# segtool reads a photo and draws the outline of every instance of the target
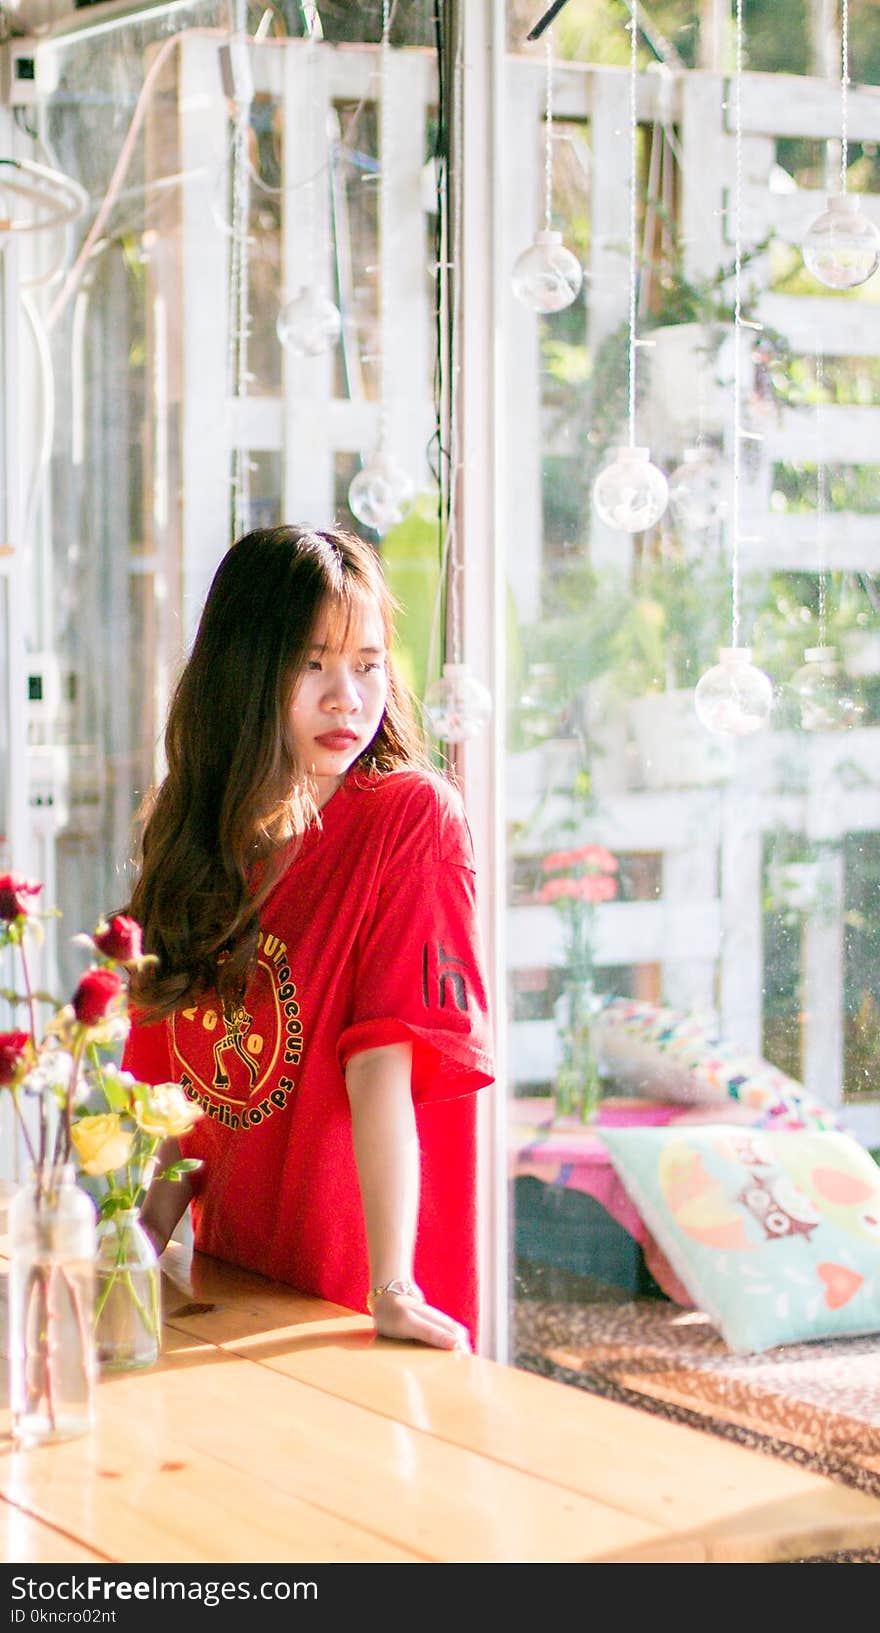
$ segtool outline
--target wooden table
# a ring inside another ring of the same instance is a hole
[[[787,1463],[489,1360],[375,1339],[368,1319],[172,1246],[164,1257],[164,1352],[156,1368],[100,1379],[96,1430],[81,1439],[25,1451],[14,1448],[5,1411],[0,1479],[3,1558],[11,1563],[478,1562],[778,1562],[844,1549],[880,1545],[880,1502]]]

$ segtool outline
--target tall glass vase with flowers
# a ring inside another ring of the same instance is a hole
[[[543,858],[541,866],[545,877],[539,891],[539,901],[552,906],[562,919],[564,943],[563,986],[559,1001],[559,1026],[563,1055],[557,1071],[554,1090],[557,1116],[575,1115],[586,1123],[594,1113],[601,1097],[601,1082],[591,1038],[593,1003],[595,916],[598,905],[617,898],[619,865],[616,857],[604,845],[588,844],[577,848],[551,853]]]
[[[52,998],[32,985],[27,939],[41,940],[43,916],[35,910],[42,886],[12,872],[0,876],[0,945],[16,953],[24,990],[4,987],[2,995],[15,1011],[24,1007],[28,1027],[0,1034],[0,1084],[9,1091],[29,1166],[28,1176],[11,1200],[9,1212],[10,1264],[9,1278],[10,1388],[14,1435],[22,1445],[84,1434],[93,1421],[94,1352],[92,1318],[96,1209],[77,1184],[72,1157],[72,1131],[76,1107],[84,1092],[86,1055],[125,1037],[124,988],[120,976],[108,970],[89,970],[82,976],[70,1004],[59,1009]],[[41,1005],[51,1004],[55,1013],[40,1038],[37,1018]]]
[[[42,939],[42,921],[55,913],[37,913],[36,905],[42,886],[13,873],[0,875],[0,949],[9,948],[20,969],[23,991],[12,985],[0,990],[15,1015],[23,1008],[28,1027],[0,1033],[0,1087],[9,1093],[30,1171],[10,1202],[10,1394],[15,1438],[26,1446],[86,1432],[93,1421],[95,1364],[94,1305],[97,1209],[74,1160],[85,1142],[78,1125],[90,1123],[95,1104],[105,1108],[119,1134],[132,1136],[104,1152],[102,1172],[112,1172],[129,1160],[140,1114],[148,1146],[163,1137],[166,1126],[188,1126],[197,1114],[174,1084],[175,1096],[160,1096],[158,1112],[148,1110],[157,1091],[120,1073],[112,1056],[129,1031],[127,977],[144,962],[139,928],[131,919],[100,923],[93,936],[74,938],[90,947],[95,960],[81,977],[70,1002],[63,1005],[33,984],[26,942]],[[48,1004],[53,1014],[40,1035],[38,1012]]]
[[[139,1209],[157,1169],[157,1154],[161,1141],[187,1133],[203,1113],[199,1106],[188,1100],[176,1082],[153,1086],[136,1080],[131,1074],[94,1059],[91,1097],[87,1110],[72,1123],[71,1138],[83,1175],[98,1182],[98,1229],[94,1319],[98,1365],[103,1371],[141,1368],[154,1364],[160,1352],[161,1282],[157,1254],[139,1219]],[[100,922],[92,936],[74,938],[91,949],[104,973],[118,978],[144,965],[141,926],[127,915]],[[163,1169],[160,1178],[175,1181],[201,1165],[195,1159],[182,1159]]]

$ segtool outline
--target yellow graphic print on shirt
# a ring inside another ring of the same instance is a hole
[[[297,991],[286,956],[286,944],[273,935],[260,932],[257,968],[244,1002],[188,1007],[171,1018],[172,1045],[179,1067],[180,1083],[188,1097],[198,1103],[210,1117],[235,1131],[256,1126],[284,1106],[296,1083],[288,1069],[300,1063],[303,1037]]]

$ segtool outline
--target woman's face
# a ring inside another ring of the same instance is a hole
[[[300,765],[316,777],[320,805],[327,802],[356,758],[369,746],[381,723],[387,699],[387,654],[380,610],[368,606],[353,611],[343,643],[334,634],[335,620],[329,608],[319,614],[313,634],[313,643],[293,693],[289,725],[293,748]]]

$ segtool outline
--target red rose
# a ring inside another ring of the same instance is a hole
[[[28,916],[32,906],[30,898],[39,895],[43,884],[30,882],[20,875],[13,873],[0,874],[0,921],[10,922],[20,916]]]
[[[5,1087],[14,1082],[23,1065],[30,1064],[33,1051],[30,1035],[26,1032],[16,1031],[0,1033],[0,1086]]]
[[[115,915],[107,926],[94,934],[93,939],[96,946],[104,956],[122,963],[137,961],[142,955],[142,933],[140,925],[134,918],[124,915]]]
[[[95,968],[87,971],[80,980],[73,998],[73,1008],[77,1021],[85,1025],[93,1025],[105,1018],[123,990],[123,982],[117,973],[109,969]]]

